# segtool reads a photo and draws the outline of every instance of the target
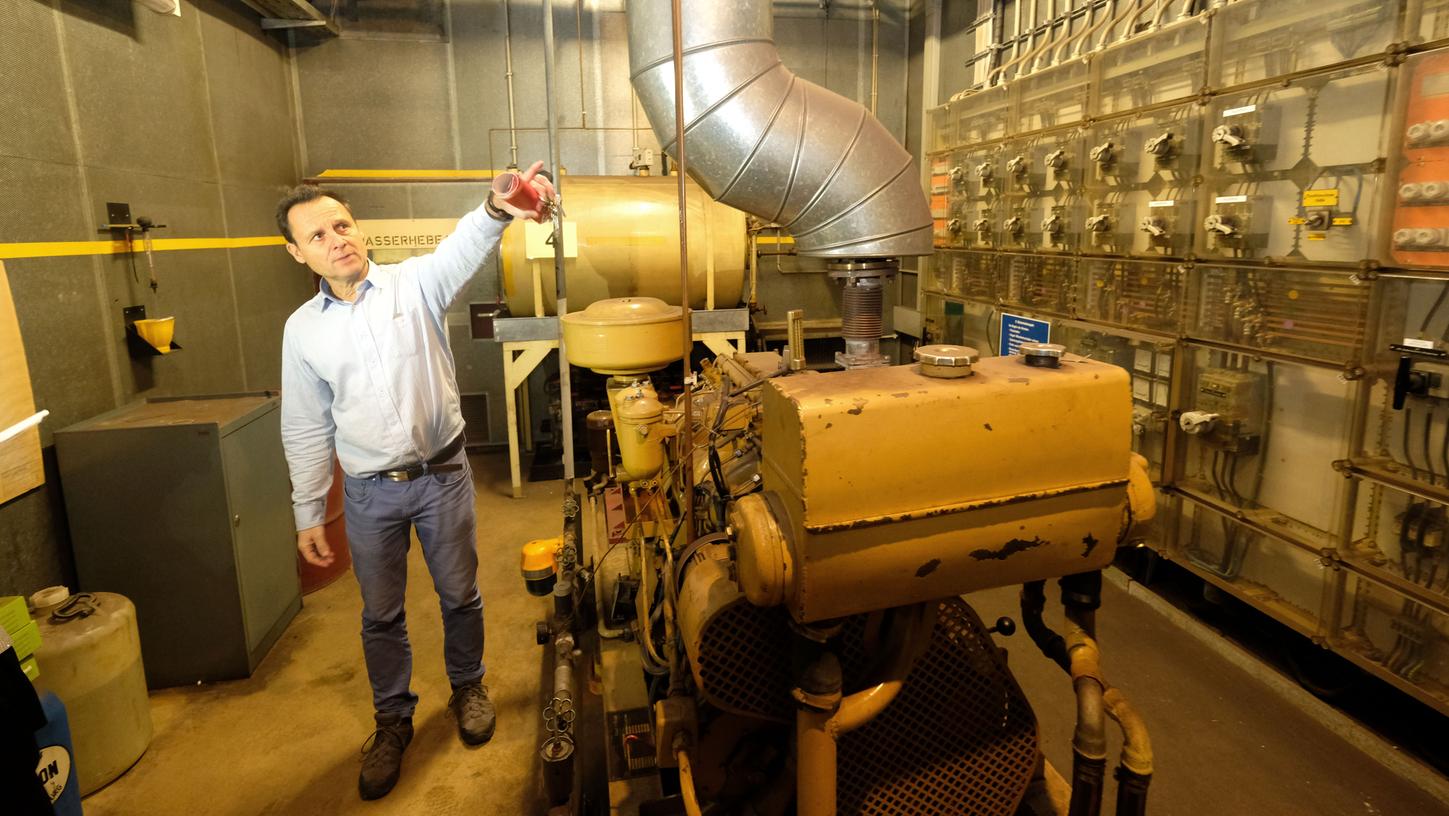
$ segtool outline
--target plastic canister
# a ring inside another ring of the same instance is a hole
[[[38,687],[55,693],[67,706],[74,745],[81,796],[87,795],[126,772],[144,752],[153,734],[134,605],[124,596],[106,592],[71,594],[63,587],[52,587],[35,593],[30,599],[43,640],[37,656],[41,672]]]
[[[36,769],[36,775],[50,798],[56,816],[81,816],[82,810],[80,786],[77,782],[77,771],[66,707],[54,693],[47,692],[41,695],[41,704],[47,723],[34,734],[40,751],[40,760]]]

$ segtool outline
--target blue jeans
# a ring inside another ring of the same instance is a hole
[[[449,463],[462,463],[462,471],[426,475],[408,482],[347,476],[344,487],[346,523],[353,565],[363,599],[361,640],[377,713],[411,717],[418,698],[410,689],[412,662],[404,604],[410,531],[415,528],[440,602],[444,631],[444,656],[448,676],[454,687],[478,681],[484,676],[483,654],[484,642],[483,605],[476,578],[478,564],[473,484],[465,452],[460,451]]]

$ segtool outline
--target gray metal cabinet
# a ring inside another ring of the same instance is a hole
[[[81,590],[117,591],[135,602],[148,685],[152,688],[249,676],[301,607],[288,472],[280,441],[279,399],[269,393],[152,400],[118,409],[59,431],[54,437]]]

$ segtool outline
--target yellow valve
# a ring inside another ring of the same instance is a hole
[[[521,549],[521,569],[528,592],[536,596],[546,596],[551,593],[556,581],[557,571],[556,555],[562,544],[562,536],[546,539],[537,539],[527,542]]]

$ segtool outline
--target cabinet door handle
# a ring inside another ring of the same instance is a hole
[[[238,513],[238,515],[234,515],[233,519],[233,523],[234,527],[239,527],[241,523],[241,517]]]

